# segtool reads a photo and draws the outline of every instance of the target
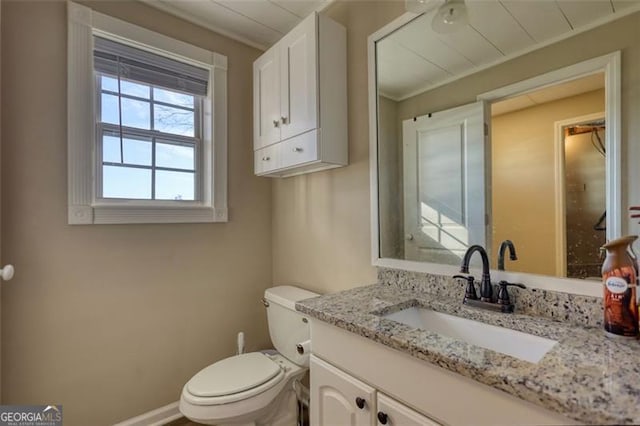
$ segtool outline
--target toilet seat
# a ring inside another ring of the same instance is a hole
[[[226,404],[249,398],[265,391],[277,385],[285,377],[285,370],[281,363],[275,362],[268,356],[259,352],[254,352],[234,356],[215,363],[198,372],[184,387],[184,396],[191,403],[197,405],[217,405]]]

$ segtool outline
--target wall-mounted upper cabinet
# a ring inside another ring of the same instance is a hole
[[[254,126],[255,174],[273,177],[284,177],[347,165],[348,148],[347,137],[346,32],[344,27],[327,17],[313,13],[254,62]]]

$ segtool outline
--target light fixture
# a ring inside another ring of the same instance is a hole
[[[437,10],[433,18],[431,25],[433,30],[438,33],[447,34],[455,32],[465,27],[468,23],[468,18],[467,9],[464,0],[446,0]]]

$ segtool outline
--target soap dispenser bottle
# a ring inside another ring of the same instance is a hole
[[[607,335],[634,338],[639,334],[639,323],[636,263],[629,253],[629,247],[638,237],[633,235],[612,240],[603,246],[606,251],[606,257],[602,267],[602,275],[604,287],[604,327]]]

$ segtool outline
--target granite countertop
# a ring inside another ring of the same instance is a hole
[[[467,307],[456,299],[422,293],[385,284],[376,284],[305,300],[296,304],[296,309],[310,316],[468,377],[584,423],[599,424],[640,424],[640,343],[635,340],[607,338],[601,328],[578,326],[541,317],[498,313]],[[380,316],[414,306],[422,307],[559,341],[537,364],[531,363],[435,333],[413,328]]]

